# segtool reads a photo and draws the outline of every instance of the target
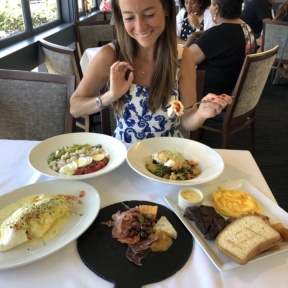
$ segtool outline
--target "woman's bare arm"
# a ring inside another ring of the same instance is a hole
[[[135,70],[129,63],[125,62],[115,61],[115,57],[114,50],[108,44],[99,50],[89,64],[84,76],[82,80],[71,98],[70,105],[71,103],[70,110],[71,114],[75,117],[94,114],[100,110],[96,103],[96,97],[110,78],[109,90],[100,96],[103,105],[107,106],[114,102],[125,94],[131,85],[134,77],[133,72],[130,72],[126,80],[125,76],[128,70]]]
[[[184,114],[181,118],[181,123],[184,129],[188,131],[192,131],[198,128],[203,124],[206,119],[216,116],[219,112],[227,106],[227,105],[232,103],[232,100],[230,96],[224,94],[220,95],[210,93],[203,97],[203,99],[212,101],[209,103],[205,103],[201,104],[198,108],[196,107],[184,111]],[[197,102],[196,87],[196,68],[193,54],[189,49],[185,48],[183,52],[182,61],[180,72],[179,85],[180,99],[184,107],[188,107]]]
[[[203,62],[206,58],[205,55],[197,44],[194,44],[190,46],[189,49],[193,53],[194,57],[195,64],[198,65],[198,64]]]

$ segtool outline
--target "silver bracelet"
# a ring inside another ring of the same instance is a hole
[[[96,105],[100,108],[98,109],[103,110],[109,107],[110,106],[104,106],[100,98],[100,96],[97,96],[96,99]]]

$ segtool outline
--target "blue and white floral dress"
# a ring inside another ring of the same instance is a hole
[[[169,118],[167,112],[168,107],[158,109],[154,114],[147,108],[147,103],[149,88],[141,86],[133,83],[130,88],[124,96],[124,105],[123,107],[124,111],[123,116],[116,115],[117,126],[112,136],[126,143],[134,143],[142,139],[158,137],[183,137],[175,124],[176,116]],[[182,45],[178,45],[178,58],[176,78],[171,97],[171,100],[179,100],[178,85],[178,77],[182,59],[183,47]]]

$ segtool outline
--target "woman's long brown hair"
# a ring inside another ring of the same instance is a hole
[[[172,89],[176,78],[177,60],[176,20],[175,0],[158,0],[162,3],[163,9],[168,13],[165,17],[165,27],[163,32],[157,40],[154,54],[155,64],[155,68],[153,72],[152,79],[149,89],[148,98],[148,109],[154,112],[162,106],[167,106],[172,94]],[[113,0],[111,1],[117,35],[116,54],[116,59],[122,61],[127,61],[133,65],[133,60],[137,55],[137,49],[138,45],[137,41],[129,36],[125,29],[121,12],[118,0]],[[122,114],[123,106],[122,97],[114,105],[117,113],[121,115]]]

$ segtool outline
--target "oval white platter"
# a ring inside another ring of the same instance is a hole
[[[59,235],[52,239],[45,242],[38,243],[34,245],[29,245],[28,243],[24,243],[12,249],[0,253],[0,270],[8,269],[21,266],[41,259],[59,250],[80,236],[91,224],[95,219],[98,214],[100,207],[100,197],[96,189],[90,185],[80,181],[52,180],[53,181],[40,182],[22,187],[0,197],[0,210],[12,203],[28,196],[38,194],[52,194],[56,193],[61,194],[68,194],[78,196],[80,191],[84,191],[84,197],[80,198],[82,202],[75,204],[75,209],[78,214],[82,214],[82,216],[76,215],[72,215],[70,221],[66,223]]]

